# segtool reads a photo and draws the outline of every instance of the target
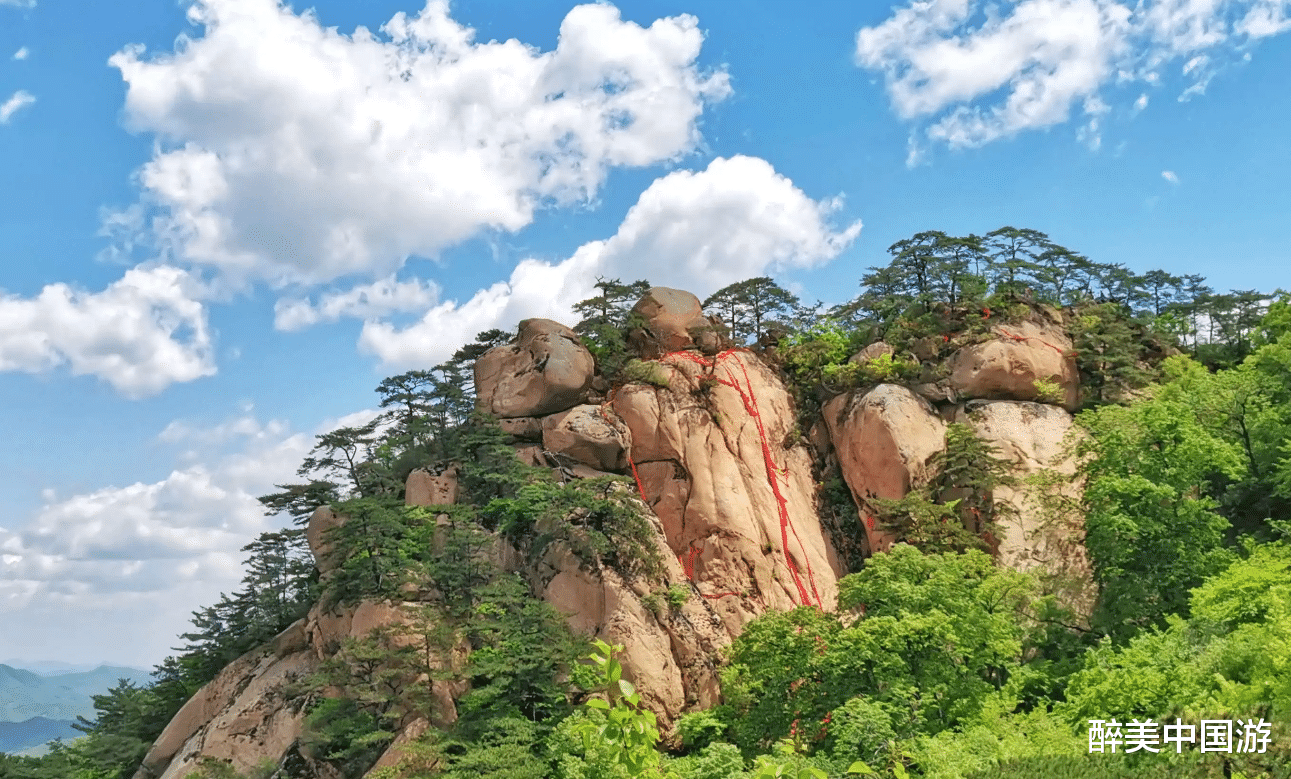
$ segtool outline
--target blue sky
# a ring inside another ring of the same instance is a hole
[[[166,655],[194,610],[237,586],[241,545],[282,521],[262,516],[254,497],[289,479],[319,431],[370,416],[381,377],[439,362],[477,332],[534,315],[564,320],[598,274],[689,289],[702,297],[740,278],[771,274],[808,299],[836,303],[854,296],[865,267],[885,262],[885,247],[920,230],[981,233],[1006,225],[1033,228],[1100,262],[1205,275],[1217,290],[1290,287],[1286,234],[1291,168],[1291,0],[1067,0],[772,3],[687,0],[584,6],[551,2],[327,1],[291,8],[266,0],[135,0],[123,5],[0,0],[0,424],[10,444],[0,449],[0,657],[152,665]]]

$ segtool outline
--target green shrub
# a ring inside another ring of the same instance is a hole
[[[1062,387],[1056,382],[1048,379],[1036,379],[1033,383],[1036,394],[1037,401],[1042,403],[1059,404],[1065,401],[1066,394]]]
[[[690,587],[686,585],[674,584],[669,587],[665,596],[668,604],[673,610],[678,610],[689,600],[691,593]]]
[[[662,367],[657,362],[632,359],[626,365],[621,374],[622,379],[628,383],[641,383],[651,385],[660,388],[668,388],[670,384],[668,375]]]

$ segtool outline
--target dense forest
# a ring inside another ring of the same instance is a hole
[[[731,284],[702,302],[726,338],[774,365],[792,391],[801,428],[807,431],[829,397],[874,383],[922,381],[930,363],[964,340],[1046,308],[1066,313],[1081,382],[1081,505],[1098,597],[1092,616],[1082,621],[1028,575],[994,565],[978,532],[928,532],[951,502],[933,487],[887,506],[906,543],[885,554],[850,553],[835,612],[806,607],[759,617],[729,648],[722,673],[722,704],[685,716],[665,734],[622,675],[613,648],[570,633],[557,611],[533,597],[520,578],[486,562],[478,552],[499,534],[524,548],[563,531],[587,559],[646,576],[657,564],[624,478],[565,480],[519,462],[497,422],[475,411],[472,365],[486,350],[509,341],[511,332],[486,331],[442,365],[387,378],[376,389],[384,413],[370,423],[321,434],[294,482],[259,500],[286,525],[249,542],[241,588],[193,614],[192,629],[145,687],[124,682],[95,700],[96,719],[80,723],[86,735],[39,758],[0,757],[0,779],[129,779],[176,710],[232,660],[276,637],[321,598],[343,602],[433,591],[401,640],[383,631],[349,643],[297,692],[309,710],[304,747],[342,777],[362,777],[396,734],[396,723],[434,706],[429,680],[451,677],[468,682],[451,729],[431,729],[412,746],[403,766],[377,771],[378,779],[442,776],[496,779],[675,777],[679,779],[880,777],[1291,777],[1291,316],[1291,297],[1284,292],[1214,291],[1201,278],[1097,263],[1031,230],[1006,227],[979,237],[922,232],[889,248],[890,261],[865,273],[857,297],[834,307],[806,304],[766,276]],[[1263,752],[1211,754],[1163,745],[1159,754],[1089,754],[1089,720],[1175,722],[1211,718],[1272,722]],[[577,330],[610,383],[649,380],[649,366],[633,356],[632,306],[651,285],[599,278],[596,296],[577,305]],[[414,469],[459,463],[461,495],[446,526],[403,502],[404,483]],[[333,535],[340,566],[321,581],[302,529],[320,505],[350,517]],[[970,499],[1004,477],[968,435],[955,446],[972,465],[954,486]],[[417,675],[418,643],[442,645],[469,642],[466,667]],[[833,479],[819,509],[841,531],[858,531],[852,498]],[[881,339],[894,353],[863,364],[848,358]],[[201,771],[210,779],[241,776],[214,762]],[[295,776],[288,765],[266,765],[259,778]],[[654,604],[663,610],[691,593],[668,590]]]

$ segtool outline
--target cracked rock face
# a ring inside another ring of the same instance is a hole
[[[512,345],[495,347],[480,357],[474,367],[477,407],[498,417],[509,418],[543,416],[572,408],[585,400],[593,379],[594,359],[573,330],[553,321],[544,319],[528,319],[520,323],[518,337]]]
[[[601,412],[601,407],[593,405],[581,405],[569,410],[546,417],[542,425],[542,441],[545,449],[564,455],[577,462],[600,471],[618,471],[627,467],[627,448],[626,431],[621,432],[609,423]]]
[[[668,389],[644,385],[626,385],[612,399],[610,408],[631,429],[632,453],[645,496],[661,523],[668,545],[700,590],[713,601],[731,636],[737,635],[749,620],[769,610],[785,610],[809,602],[834,607],[841,564],[818,519],[810,453],[791,433],[796,422],[789,394],[768,367],[748,352],[730,352],[713,368],[673,354],[660,363],[670,380]]]

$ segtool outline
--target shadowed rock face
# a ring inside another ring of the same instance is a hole
[[[1058,402],[1071,411],[1079,406],[1079,375],[1070,340],[1057,326],[1024,321],[1016,324],[1000,325],[993,328],[995,339],[961,349],[950,361],[949,385],[961,398],[1005,399],[1009,400]],[[1035,384],[1039,380],[1052,382],[1059,387],[1060,397],[1053,400],[1040,398]]]
[[[478,408],[499,417],[509,418],[541,416],[569,409],[585,400],[593,379],[594,359],[573,330],[550,320],[531,319],[520,322],[518,337],[513,345],[492,348],[478,359],[474,368]]]

